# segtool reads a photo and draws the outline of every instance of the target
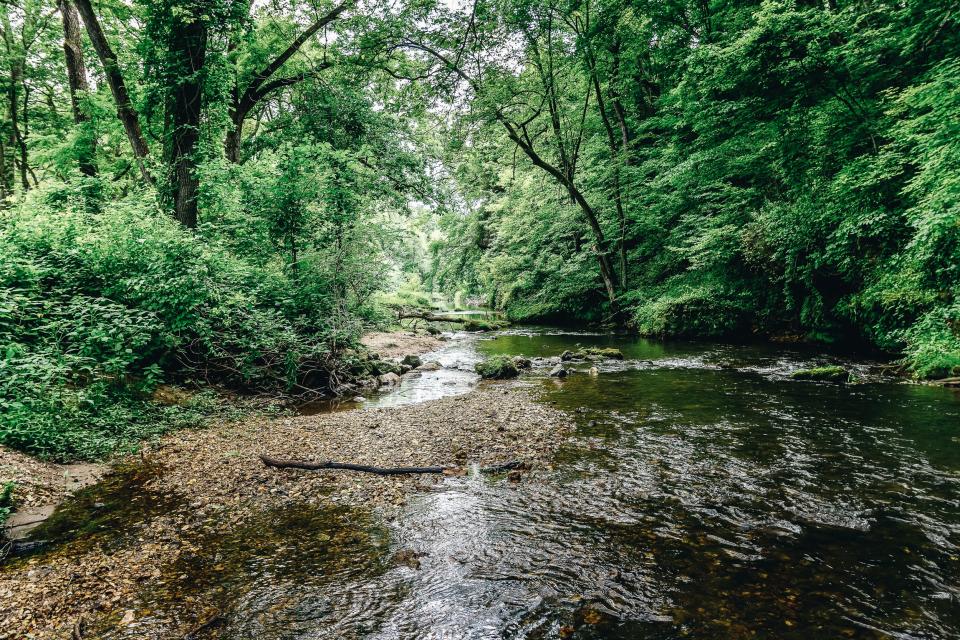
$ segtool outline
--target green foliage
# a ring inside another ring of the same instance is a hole
[[[614,266],[619,316],[645,335],[717,336],[747,333],[802,333],[817,341],[866,340],[884,349],[904,353],[906,364],[920,377],[946,375],[960,358],[956,304],[960,287],[960,140],[956,125],[960,116],[960,21],[948,2],[798,3],[776,0],[753,3],[638,2],[602,0],[562,7],[527,1],[501,8],[476,35],[452,26],[445,32],[467,40],[487,66],[471,106],[451,130],[450,160],[471,210],[441,220],[444,237],[433,244],[436,281],[445,288],[485,297],[516,319],[568,317],[600,321],[612,315],[598,271],[598,252],[606,255]],[[575,188],[592,208],[607,244],[599,247]],[[519,62],[505,67],[493,43],[513,50]],[[511,32],[528,44],[520,47],[495,40]],[[557,118],[550,113],[550,100],[562,105]],[[586,25],[586,10],[598,18]]]
[[[245,259],[217,248],[132,198],[98,214],[63,206],[56,191],[39,192],[3,218],[0,247],[7,257],[0,268],[0,344],[4,344],[0,374],[0,443],[59,460],[95,459],[175,427],[199,423],[213,408],[196,405],[163,407],[149,401],[149,393],[163,380],[214,381],[245,389],[287,391],[299,385],[323,386],[328,375],[340,366],[335,357],[337,344],[349,345],[358,337],[359,324],[338,313],[350,314],[350,307],[339,307],[335,296],[318,291],[318,276],[308,287],[296,288],[282,256],[266,262]]]
[[[791,373],[791,378],[800,380],[839,382],[846,382],[850,380],[850,373],[840,366],[825,366],[798,370]]]
[[[15,482],[5,482],[0,488],[0,525],[2,525],[7,519],[13,509],[13,494],[15,486]]]
[[[480,362],[475,365],[476,372],[484,379],[506,379],[515,377],[519,375],[519,370],[511,356],[498,355]]]

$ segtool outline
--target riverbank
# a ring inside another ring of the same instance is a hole
[[[95,486],[75,513],[65,513],[66,523],[55,516],[37,532],[71,536],[70,530],[87,527],[82,535],[45,554],[11,563],[0,573],[0,638],[67,638],[77,624],[89,629],[134,628],[141,617],[158,613],[143,609],[142,593],[175,585],[177,593],[191,592],[178,564],[185,554],[216,554],[216,550],[198,545],[199,540],[216,540],[273,510],[289,508],[306,511],[331,505],[374,511],[380,518],[389,518],[414,493],[444,481],[443,476],[378,476],[341,471],[316,472],[265,468],[259,455],[319,461],[332,460],[380,466],[468,466],[518,460],[532,464],[534,474],[545,465],[571,428],[565,414],[537,402],[533,392],[518,384],[482,385],[470,394],[404,407],[362,410],[269,420],[255,419],[172,434],[144,449],[139,459],[122,468],[112,494],[123,497],[116,505],[97,495]],[[168,633],[156,637],[180,638],[202,623],[213,605],[203,602],[203,593],[193,593],[191,602],[170,603]],[[100,531],[85,525],[97,521],[125,531]],[[503,476],[492,482],[510,482]]]
[[[100,480],[110,469],[112,463],[122,462],[123,456],[111,461],[70,464],[59,464],[42,460],[0,445],[0,486],[7,482],[14,482],[14,504],[16,508],[4,525],[4,533],[12,540],[21,537],[37,524],[50,516],[58,505],[74,493]],[[445,342],[439,338],[410,331],[368,332],[362,337],[361,344],[378,358],[397,361],[408,355],[421,355],[439,348]],[[162,386],[154,394],[154,401],[161,405],[186,405],[198,394],[174,387]],[[259,411],[252,405],[240,404],[230,411],[249,414]],[[184,430],[175,430],[170,437],[177,438]],[[227,415],[226,410],[212,415]]]

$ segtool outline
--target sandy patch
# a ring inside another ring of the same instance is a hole
[[[406,355],[420,355],[438,349],[444,342],[438,338],[428,335],[422,335],[410,332],[372,332],[363,336],[361,340],[362,344],[381,358],[392,359],[399,359]]]

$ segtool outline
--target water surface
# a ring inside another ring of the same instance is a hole
[[[694,638],[960,638],[960,395],[955,391],[882,378],[873,364],[797,348],[649,341],[623,336],[527,329],[480,335],[459,334],[432,357],[443,362],[442,371],[409,377],[401,388],[370,399],[367,406],[391,406],[465,392],[477,382],[471,367],[481,356],[503,353],[537,358],[534,370],[517,381],[492,384],[524,385],[574,417],[578,430],[549,467],[536,470],[515,484],[502,477],[452,477],[414,498],[397,519],[384,524],[364,513],[304,506],[269,512],[228,540],[197,540],[189,562],[174,569],[175,578],[144,596],[155,616],[110,637],[150,637],[161,633],[176,604],[199,595],[220,616],[202,637],[241,638],[509,639],[568,638],[653,639]],[[577,372],[562,381],[547,377],[554,356],[580,346],[614,346],[624,350],[625,360],[576,364]],[[793,381],[788,374],[799,367],[839,363],[852,368],[862,383],[845,385]]]

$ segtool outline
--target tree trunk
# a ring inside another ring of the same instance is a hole
[[[12,166],[8,166],[6,154],[6,143],[0,135],[0,207],[5,206],[6,200],[12,193],[12,177],[13,175]]]
[[[79,169],[84,175],[92,177],[98,173],[95,160],[96,138],[89,125],[90,118],[81,105],[81,101],[88,90],[87,75],[82,50],[78,15],[70,0],[59,0],[58,4],[62,19],[64,34],[64,53],[74,121],[80,130],[81,140],[77,150]]]
[[[204,20],[198,18],[173,29],[170,46],[179,81],[173,89],[168,108],[172,129],[167,151],[169,165],[171,170],[168,188],[172,194],[174,217],[187,228],[195,228],[197,224],[197,200],[199,181],[196,171],[202,104],[203,76],[207,39],[207,26]]]
[[[105,75],[117,108],[117,115],[123,125],[142,176],[148,182],[152,184],[153,180],[145,164],[145,159],[149,151],[139,123],[139,116],[133,105],[120,70],[116,55],[112,50],[105,36],[89,0],[74,0],[94,49],[104,69]]]
[[[240,158],[240,145],[242,137],[243,122],[243,118],[237,119],[235,110],[231,110],[231,119],[232,125],[228,130],[224,142],[225,156],[227,160],[235,164],[239,164]]]

